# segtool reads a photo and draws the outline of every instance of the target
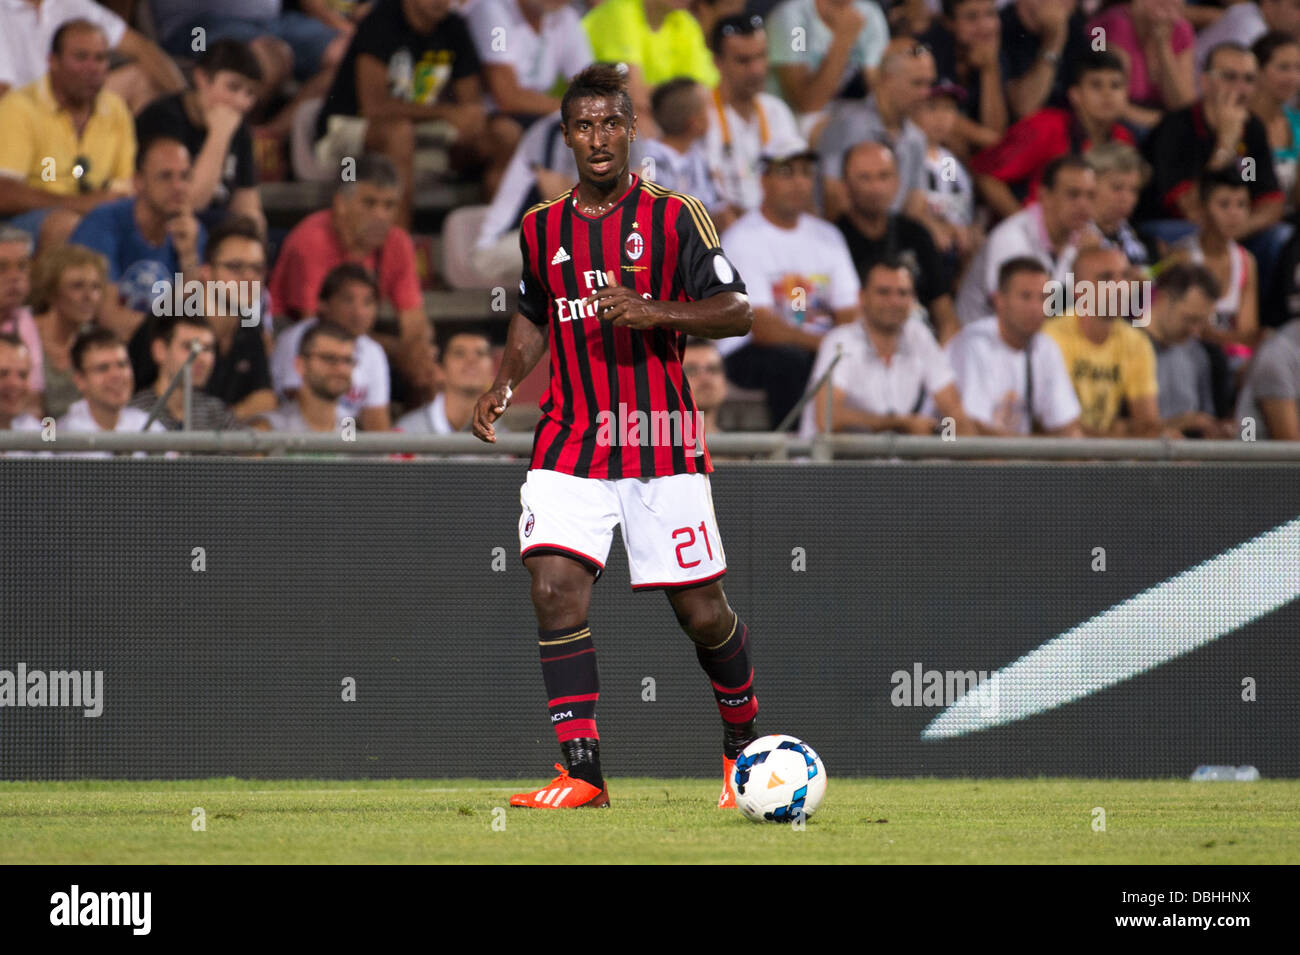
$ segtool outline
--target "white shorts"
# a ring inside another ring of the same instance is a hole
[[[633,590],[698,584],[721,577],[727,571],[707,474],[682,474],[649,478],[602,479],[582,478],[546,469],[531,469],[521,490],[522,512],[519,523],[521,557],[547,552],[569,555],[596,569],[598,580],[606,564],[615,526],[621,524]]]

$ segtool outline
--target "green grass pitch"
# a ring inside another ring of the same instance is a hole
[[[1045,778],[1024,780],[831,779],[826,801],[801,832],[788,825],[750,823],[736,812],[712,808],[720,785],[712,780],[613,778],[609,810],[545,811],[505,808],[510,793],[546,783],[541,777],[521,783],[479,780],[265,781],[227,779],[170,781],[0,782],[0,864],[45,863],[549,863],[1068,863],[1101,864],[1300,863],[1300,781],[1206,783]],[[202,808],[207,831],[195,831],[193,809]]]

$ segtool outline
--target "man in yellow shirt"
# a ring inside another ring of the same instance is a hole
[[[642,135],[652,138],[659,134],[646,123],[651,118],[650,89],[671,79],[689,76],[711,91],[718,85],[719,75],[699,23],[689,11],[689,0],[604,0],[583,17],[582,23],[588,35],[593,55],[597,61],[626,63],[629,71],[628,86]]]
[[[1158,407],[1158,391],[1155,352],[1148,337],[1130,324],[1126,316],[1113,313],[1117,304],[1107,292],[1108,284],[1128,281],[1128,261],[1120,250],[1112,248],[1093,248],[1080,252],[1074,264],[1074,311],[1048,321],[1043,329],[1059,345],[1082,409],[1080,422],[1087,437],[1157,437],[1163,433]],[[1120,418],[1121,402],[1127,406],[1127,418]]]
[[[102,28],[88,21],[75,19],[61,26],[54,36],[48,60],[49,71],[43,78],[11,91],[0,100],[0,217],[32,234],[41,249],[64,242],[84,214],[104,202],[130,194],[136,147],[133,119],[124,100],[104,87],[108,72],[108,43]]]

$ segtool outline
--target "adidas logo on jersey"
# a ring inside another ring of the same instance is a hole
[[[562,245],[551,260],[551,265],[558,265],[570,261],[571,257],[563,247]]]

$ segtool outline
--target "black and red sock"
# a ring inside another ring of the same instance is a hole
[[[756,737],[755,729],[757,709],[748,630],[736,615],[731,631],[726,640],[712,647],[696,646],[697,659],[709,678],[724,726],[724,756],[733,760],[744,747]]]
[[[539,648],[551,722],[572,776],[599,787],[603,785],[599,761],[599,737],[596,725],[595,710],[599,695],[599,681],[594,646],[589,627],[585,622],[576,627],[557,630],[539,630]]]

